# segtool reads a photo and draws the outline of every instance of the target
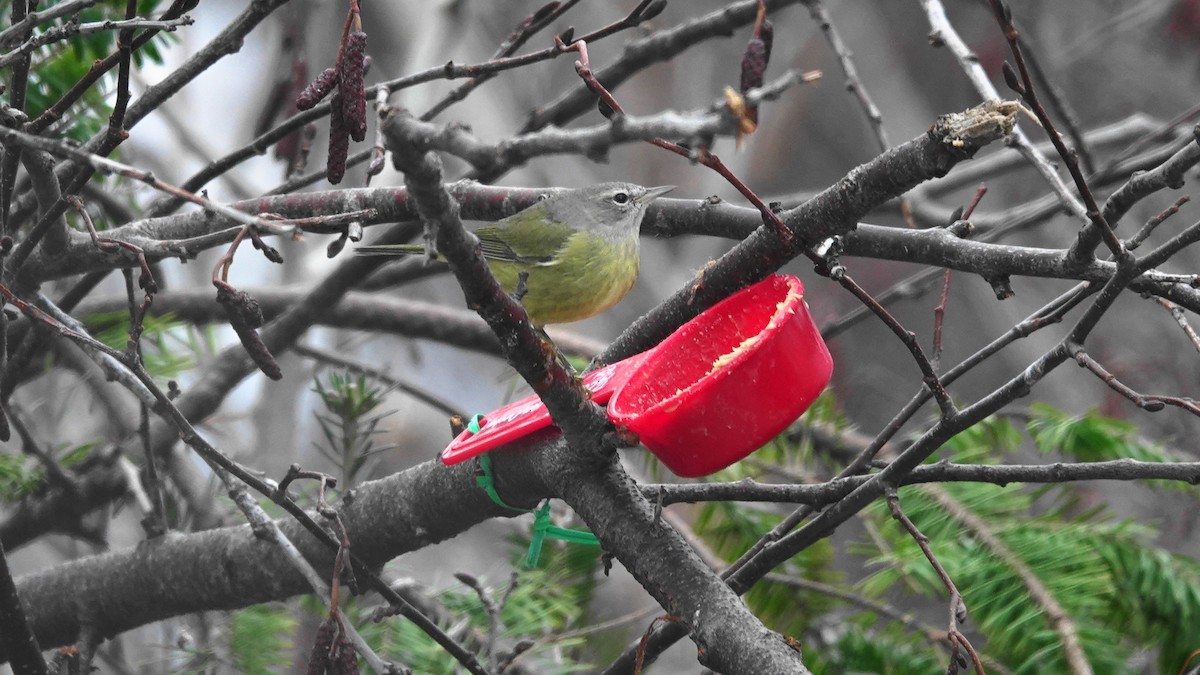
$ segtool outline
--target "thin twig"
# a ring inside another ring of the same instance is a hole
[[[1154,298],[1159,305],[1168,310],[1192,343],[1199,353],[1200,351],[1200,336],[1192,327],[1187,319],[1185,314],[1179,306],[1163,298]]]
[[[946,462],[922,465],[900,479],[899,486],[953,482],[971,482],[986,483],[1004,487],[1019,483],[1042,484],[1105,480],[1126,481],[1167,480],[1200,485],[1200,462],[1147,462],[1125,459],[1107,461],[1034,465],[957,464]],[[663,504],[718,502],[751,502],[803,504],[815,507],[821,507],[838,502],[867,481],[871,475],[854,475],[811,484],[766,483],[745,479],[736,482],[684,484],[644,484],[640,488],[647,499],[661,496]]]
[[[567,0],[560,3],[552,3],[544,6],[533,14],[525,18],[503,42],[492,55],[493,60],[510,56],[533,36],[552,23],[576,5],[581,0]],[[496,73],[487,73],[470,79],[447,94],[418,118],[422,121],[430,121],[454,104],[462,101],[478,87],[496,76]]]
[[[1138,408],[1151,412],[1161,411],[1165,406],[1169,405],[1181,408],[1195,415],[1200,416],[1200,402],[1190,398],[1161,395],[1146,395],[1138,392],[1123,383],[1084,350],[1082,346],[1076,344],[1070,347],[1071,355],[1079,365],[1095,375],[1114,391],[1135,404]]]
[[[1000,101],[1001,97],[975,55],[958,34],[949,20],[940,0],[920,0],[931,27],[930,39],[932,44],[949,48],[968,79],[985,101]],[[1054,167],[1034,146],[1022,129],[1014,126],[1012,133],[1015,146],[1043,177],[1057,196],[1062,205],[1081,220],[1087,220],[1086,206],[1070,190],[1057,173]]]
[[[934,498],[953,518],[964,526],[982,543],[985,548],[998,558],[1016,574],[1032,597],[1045,613],[1051,628],[1057,632],[1062,640],[1067,662],[1075,675],[1089,675],[1092,671],[1081,644],[1073,621],[1054,596],[1024,561],[1008,547],[984,520],[969,510],[943,490],[934,486],[926,486],[923,491]]]
[[[1128,250],[1133,250],[1137,248],[1152,234],[1154,230],[1166,220],[1179,212],[1180,208],[1185,204],[1191,200],[1190,196],[1184,195],[1177,199],[1175,203],[1155,216],[1151,218],[1132,236],[1127,240],[1125,245]]]
[[[933,353],[930,359],[931,364],[936,372],[942,352],[942,335],[946,306],[948,301],[952,272],[948,267],[944,273],[942,290],[937,304],[934,309]],[[968,221],[987,190],[986,184],[981,184],[977,189],[973,199],[953,221],[947,224],[947,227],[955,227],[958,221]],[[966,228],[970,228],[969,221]]]
[[[52,154],[84,163],[103,174],[117,174],[143,182],[158,190],[174,195],[196,204],[213,213],[223,216],[243,225],[278,234],[290,233],[293,228],[284,227],[268,219],[254,216],[181,189],[157,179],[152,174],[114,160],[77,149],[62,142],[36,136],[12,129],[0,127],[0,137],[26,147],[43,150]],[[25,239],[16,247],[7,261],[8,270],[18,269],[32,251],[38,240],[31,235]]]
[[[25,302],[5,286],[0,285],[0,294],[33,320],[43,323],[62,336],[82,345],[110,376],[124,385],[155,412],[178,430],[178,437],[201,456],[226,482],[235,498],[241,488],[230,482],[226,474],[231,474],[263,495],[275,496],[275,487],[229,458],[207,442],[139,364],[126,362],[125,354],[91,338],[82,327],[43,298],[38,299],[49,311]],[[404,616],[415,623],[474,675],[486,675],[486,671],[479,665],[477,659],[451,638],[439,627],[406,602],[366,566],[354,559],[356,575],[365,578],[371,588],[399,607]],[[278,503],[312,535],[335,551],[342,547],[310,515],[289,499],[281,499]]]
[[[88,35],[111,30],[122,31],[136,29],[153,29],[165,32],[175,32],[179,27],[192,25],[195,21],[187,15],[175,19],[161,20],[137,18],[86,23],[70,23],[47,30],[28,39],[18,47],[0,57],[0,68],[7,67],[19,59],[30,54],[43,46],[81,35]]]
[[[451,62],[374,85],[365,89],[365,96],[373,97],[381,92],[392,93],[401,89],[441,79],[476,78],[556,58],[564,53],[556,44],[526,55],[497,59],[472,65],[457,65]],[[245,160],[265,153],[271,146],[307,124],[328,115],[330,111],[330,103],[326,101],[310,109],[297,113],[243,147],[210,164],[183,182],[182,189],[193,192]],[[638,25],[640,13],[646,4],[644,0],[623,18],[582,37],[589,41],[596,41]],[[153,204],[147,211],[147,215],[154,216],[171,212],[183,204],[178,198],[167,198]],[[323,172],[289,181],[288,191],[324,176]],[[358,153],[347,161],[347,166],[367,161],[374,153],[369,149]]]
[[[29,11],[0,33],[0,47],[7,48],[11,45],[17,44],[23,39],[23,35],[39,24],[46,23],[62,17],[76,14],[84,9],[94,6],[99,0],[65,0],[40,11]]]
[[[949,616],[947,634],[951,639],[951,663],[946,672],[957,672],[960,646],[966,651],[974,664],[978,675],[983,675],[983,668],[977,653],[959,629],[958,624],[966,621],[967,611],[961,595],[949,574],[937,559],[930,546],[928,537],[924,535],[904,512],[900,506],[898,494],[895,488],[889,488],[886,492],[886,503],[894,519],[900,523],[917,544],[949,593]]]
[[[1090,257],[1093,253],[1084,246],[1078,246],[1079,242],[1085,240],[1087,231],[1092,237],[1099,236],[1113,255],[1121,255],[1125,248],[1115,234],[1111,224],[1097,203],[1076,154],[1067,147],[1041,102],[1018,40],[1019,35],[1013,23],[1010,8],[1000,0],[989,0],[994,15],[1008,43],[1021,79],[1020,84],[1010,75],[1012,70],[1005,70],[1010,85],[1030,107],[1050,139],[1072,178],[1076,188],[1083,201],[1089,223],[1077,241],[1075,262],[1082,262],[1084,257]]]

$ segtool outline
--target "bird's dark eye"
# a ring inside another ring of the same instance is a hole
[[[612,198],[615,204],[626,204],[630,199],[629,195],[625,192],[617,192]]]

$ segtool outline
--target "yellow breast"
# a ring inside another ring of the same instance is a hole
[[[551,263],[537,264],[490,260],[490,267],[507,292],[514,293],[520,271],[527,271],[526,293],[521,301],[534,324],[539,326],[577,321],[593,316],[615,305],[632,289],[638,274],[640,262],[637,235],[620,242],[610,242],[598,236],[584,233],[573,236]]]

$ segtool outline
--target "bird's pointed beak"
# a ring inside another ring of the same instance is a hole
[[[675,189],[677,187],[673,185],[666,185],[662,186],[647,188],[646,192],[641,197],[637,198],[637,201],[642,204],[647,204],[657,198]]]

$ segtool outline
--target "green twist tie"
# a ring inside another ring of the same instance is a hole
[[[599,541],[591,532],[583,530],[576,530],[554,526],[550,519],[550,502],[548,498],[536,512],[531,534],[531,540],[525,563],[526,568],[533,568],[537,566],[545,539],[548,537],[571,543],[587,545],[599,545]]]
[[[495,487],[489,454],[485,453],[478,456],[481,474],[476,476],[476,482],[479,487],[483,489],[493,502],[502,507],[511,510],[525,513],[534,512],[535,509],[526,509],[512,506],[504,502],[500,497]]]
[[[486,452],[478,456],[480,472],[476,477],[476,482],[494,503],[506,509],[526,513],[535,512],[535,520],[532,528],[530,545],[525,564],[529,569],[537,566],[544,543],[547,537],[567,542],[588,545],[599,545],[598,539],[589,531],[564,528],[553,525],[550,519],[550,499],[545,500],[539,509],[527,509],[511,506],[503,501],[496,490],[490,457]],[[476,414],[467,424],[467,430],[473,434],[480,433],[483,415]]]

